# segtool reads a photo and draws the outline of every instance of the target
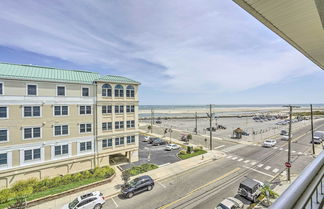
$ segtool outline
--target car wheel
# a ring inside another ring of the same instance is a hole
[[[100,204],[96,204],[94,207],[94,209],[101,209],[102,207],[102,205]]]
[[[148,187],[147,185],[147,190],[150,191],[154,188],[152,187],[154,186],[150,185]]]
[[[127,194],[128,199],[129,198],[132,198],[134,196],[133,192],[131,192]]]

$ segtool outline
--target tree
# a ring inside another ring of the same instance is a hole
[[[150,131],[152,130],[152,126],[150,125],[149,124],[147,128],[149,132]]]
[[[188,141],[192,139],[192,135],[190,134],[188,134],[186,138],[187,138],[187,142],[190,142]]]
[[[131,175],[129,171],[130,170],[124,170],[122,173],[121,177],[124,182],[124,186],[123,184],[124,187],[128,182],[130,179]]]
[[[168,133],[168,129],[167,127],[164,131],[164,133],[163,137],[166,137],[164,136]]]

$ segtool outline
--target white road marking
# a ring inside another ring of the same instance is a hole
[[[239,157],[234,157],[231,159],[235,160]]]
[[[239,162],[243,160],[243,158],[241,158],[236,161],[240,161]]]
[[[244,163],[246,163],[250,162],[250,160],[245,160]]]
[[[293,153],[297,152],[293,150],[292,153]]]
[[[227,158],[231,158],[234,157],[230,155],[228,156],[227,157]]]
[[[252,162],[251,165],[254,165],[258,162]]]
[[[288,151],[288,149],[284,150],[287,151]]]
[[[279,148],[279,150],[283,150],[283,148]]]
[[[118,205],[113,198],[111,198],[114,203],[117,209],[119,206]]]
[[[214,147],[214,149],[218,149],[224,147],[226,145],[221,145],[217,147]]]
[[[298,152],[298,155],[302,155],[303,153],[302,152]]]
[[[168,163],[164,164],[158,166],[161,167],[162,167],[170,164],[171,163]]]
[[[307,153],[304,153],[305,156],[307,156]]]
[[[278,147],[273,147],[273,149],[278,149]]]
[[[248,168],[246,169],[252,170],[261,174],[274,178],[275,177],[271,175],[257,170],[249,167],[243,166],[244,168]]]
[[[280,174],[286,176],[288,174],[286,173],[288,172],[284,171]]]
[[[156,182],[164,188],[165,188],[167,187],[160,182],[158,181]]]
[[[258,168],[260,168],[265,164],[260,164],[256,166],[260,167]]]
[[[276,168],[271,172],[277,173],[279,170],[280,169]]]
[[[271,166],[267,166],[263,169],[268,170],[272,167]]]

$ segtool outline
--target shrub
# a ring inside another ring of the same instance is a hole
[[[29,178],[31,179],[16,181],[18,182],[14,183],[11,189],[11,191],[15,192],[24,190],[24,189],[28,187],[33,187],[36,183],[37,185],[38,180],[35,178]]]
[[[186,151],[185,150],[181,150],[179,154],[181,155],[185,155],[186,153]]]
[[[10,189],[4,189],[0,191],[0,203],[4,203],[7,202],[14,197],[14,193],[12,193]]]

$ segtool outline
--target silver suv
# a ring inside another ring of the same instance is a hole
[[[65,205],[61,208],[64,209],[100,209],[105,202],[105,200],[103,196],[103,194],[98,191],[94,192],[93,192],[82,195],[78,197],[68,204]]]
[[[240,183],[238,191],[238,194],[253,202],[256,202],[257,199],[261,193],[261,190],[264,185],[263,183],[257,180],[253,179],[247,179]]]

